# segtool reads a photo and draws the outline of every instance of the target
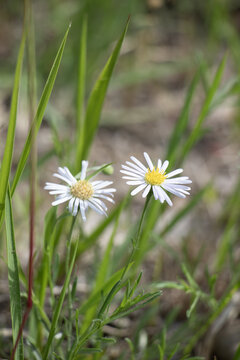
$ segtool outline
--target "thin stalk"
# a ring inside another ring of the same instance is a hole
[[[71,335],[72,331],[72,297],[70,287],[70,282],[68,285],[68,295],[67,299],[68,303],[68,320],[66,323],[66,328],[68,337],[67,338],[67,351],[70,351],[70,349],[72,345]],[[73,217],[68,238],[67,245],[67,250],[65,267],[66,275],[67,273],[70,265],[71,245],[71,241],[73,229],[75,223],[76,217]]]
[[[43,354],[43,360],[46,360],[48,356],[56,330],[59,318],[62,308],[65,296],[70,282],[72,271],[74,266],[78,248],[79,241],[76,241],[74,251],[71,260],[63,286],[60,296],[57,303],[56,304],[55,309],[52,320],[52,323],[48,338]],[[74,223],[76,218],[74,216]]]
[[[133,239],[133,248],[131,254],[125,267],[122,273],[120,280],[116,283],[114,285],[108,294],[106,298],[97,315],[97,319],[101,319],[109,303],[111,298],[113,298],[117,291],[118,291],[122,284],[123,279],[129,267],[129,266],[134,259],[135,254],[138,248],[140,238],[142,230],[144,219],[148,205],[152,196],[152,193],[150,193],[147,198],[144,206],[138,226],[138,227],[135,239]],[[82,345],[92,334],[96,332],[95,328],[93,330],[89,332],[89,328],[90,329],[92,325],[90,325],[88,329],[81,335],[77,338],[71,348],[68,358],[68,360],[72,360],[80,349]],[[80,343],[79,339],[81,339]]]
[[[214,321],[221,313],[232,299],[234,293],[238,291],[240,286],[240,281],[238,280],[233,287],[230,288],[230,289],[222,299],[219,303],[215,311],[209,316],[207,320],[196,332],[186,347],[185,346],[184,352],[185,354],[189,354],[202,336],[203,336]]]
[[[134,238],[133,241],[133,248],[127,265],[125,268],[121,277],[121,281],[122,280],[127,270],[129,265],[134,259],[134,257],[138,249],[139,244],[140,240],[140,235],[141,237],[143,223],[147,208],[149,204],[152,195],[151,191],[147,197],[143,210],[141,216],[138,226],[138,227],[135,240]]]
[[[27,303],[31,310],[32,307],[32,299],[33,277],[33,257],[35,237],[35,211],[36,213],[35,205],[36,183],[36,174],[37,154],[35,136],[35,125],[33,131],[33,135],[31,139],[30,170],[31,168],[29,181],[30,189],[30,194],[29,215],[30,219],[29,226],[29,267],[28,290],[28,301]],[[33,123],[34,116],[36,108],[36,71],[35,50],[34,27],[33,22],[32,9],[32,5],[31,0],[25,0],[25,5],[27,9],[28,13],[27,19],[28,21],[27,53],[28,81],[28,88],[29,110],[29,130]]]
[[[29,229],[29,252],[28,289],[27,306],[23,318],[22,322],[16,342],[11,355],[11,360],[14,359],[15,353],[24,328],[26,322],[33,305],[32,297],[33,279],[33,261],[34,243],[35,211],[35,195],[36,173],[36,148],[34,144],[34,135],[31,140],[31,163],[30,186],[30,195],[29,214],[30,218]],[[29,127],[31,127],[34,116],[36,105],[36,88],[35,61],[34,36],[32,18],[32,7],[31,0],[24,0],[24,8],[26,17],[27,35],[27,56],[28,78],[28,85],[29,107],[29,118],[30,123]]]

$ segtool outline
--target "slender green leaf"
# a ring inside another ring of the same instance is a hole
[[[225,55],[224,57],[217,69],[215,76],[206,96],[205,100],[203,104],[202,108],[195,125],[190,135],[184,145],[179,157],[181,161],[182,161],[193,146],[199,138],[200,133],[202,124],[208,114],[215,94],[219,86],[222,77],[226,62],[227,57]]]
[[[18,263],[15,244],[14,228],[12,212],[10,192],[9,187],[6,195],[5,210],[6,231],[7,245],[8,271],[9,290],[10,296],[10,309],[12,322],[13,342],[15,344],[18,335],[22,320],[22,314],[21,303],[19,278]],[[23,342],[21,337],[16,351],[15,360],[24,360],[23,349]]]
[[[13,181],[11,189],[12,196],[26,164],[29,155],[31,144],[32,135],[36,135],[39,130],[44,114],[47,105],[54,85],[60,64],[68,34],[70,27],[68,27],[58,51],[46,83],[38,106],[37,111],[30,130],[25,143],[24,148],[20,157],[15,175]]]
[[[80,314],[84,314],[87,310],[90,307],[99,302],[99,301],[104,294],[110,290],[116,281],[118,282],[120,280],[125,269],[125,267],[121,269],[113,274],[102,286],[97,292],[92,293],[89,297],[79,308],[79,312]],[[130,268],[132,264],[132,262],[129,267]]]
[[[189,112],[193,97],[194,94],[196,89],[199,82],[200,75],[199,70],[195,75],[193,79],[187,92],[184,105],[181,112],[180,116],[174,129],[171,136],[168,146],[167,154],[166,158],[168,159],[170,163],[173,162],[174,158],[175,151],[177,150],[179,142],[188,124],[189,118]]]
[[[26,37],[26,30],[24,29],[21,42],[16,66],[14,82],[11,103],[9,123],[4,153],[1,165],[0,174],[0,219],[3,213],[5,200],[8,184],[11,167],[14,144],[15,133],[17,113],[18,105],[19,91],[23,60]]]
[[[85,120],[84,119],[85,137],[83,155],[79,158],[86,158],[88,153],[89,148],[91,144],[97,129],[104,101],[108,87],[116,62],[118,58],[123,41],[128,27],[129,21],[128,20],[123,32],[103,70],[96,82],[90,96],[87,106]]]
[[[45,345],[43,356],[43,360],[47,359],[51,344],[55,335],[59,317],[62,309],[63,303],[66,293],[70,280],[77,252],[78,244],[78,242],[76,242],[74,252],[72,257],[71,262],[69,265],[69,269],[65,279],[63,287],[58,301],[54,312],[51,326],[46,346]]]
[[[119,218],[121,213],[121,211],[119,211],[111,236],[109,240],[109,242],[104,254],[103,259],[100,265],[96,278],[96,280],[94,288],[91,294],[95,293],[101,289],[102,285],[106,280],[111,262],[110,259],[111,253],[113,246],[114,240],[118,226],[119,222]],[[97,307],[97,303],[95,306],[88,309],[85,316],[84,321],[82,325],[82,331],[85,331],[95,316],[95,314]]]
[[[240,360],[240,345],[239,345],[234,355],[234,356],[233,360]]]
[[[81,157],[83,152],[84,142],[84,106],[85,92],[86,72],[86,68],[87,46],[87,17],[85,16],[83,20],[82,28],[79,59],[78,70],[77,96],[77,119],[76,142],[77,146],[76,159],[76,171],[80,170],[82,158]]]
[[[161,237],[165,236],[175,225],[189,213],[193,210],[193,209],[199,202],[210,188],[211,184],[210,183],[208,184],[196,194],[192,196],[190,200],[183,209],[178,212],[170,222],[166,225],[162,231],[161,230],[160,237]]]

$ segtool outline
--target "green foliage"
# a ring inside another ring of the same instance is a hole
[[[188,256],[188,235],[177,234],[180,247],[176,249],[168,242],[169,237],[185,219],[195,213],[196,208],[206,206],[210,193],[215,191],[213,180],[200,189],[196,189],[188,200],[167,218],[168,206],[155,201],[150,193],[141,212],[137,209],[134,218],[130,210],[131,202],[129,194],[119,201],[109,213],[108,217],[92,223],[89,229],[82,224],[78,217],[74,218],[66,211],[62,212],[53,207],[45,214],[43,231],[38,231],[36,244],[41,244],[34,254],[34,287],[32,291],[33,308],[24,333],[25,341],[20,338],[15,359],[37,359],[96,360],[108,358],[108,347],[113,346],[120,348],[119,359],[125,359],[170,360],[176,357],[181,360],[204,359],[198,356],[192,356],[194,348],[229,304],[239,288],[240,268],[235,256],[240,230],[239,220],[240,210],[239,204],[240,182],[238,174],[238,181],[223,209],[220,221],[221,227],[219,245],[213,258],[213,266],[204,268],[203,284],[198,281],[197,271],[202,269],[202,245],[195,258]],[[43,90],[33,121],[15,169],[12,163],[20,83],[23,65],[26,30],[24,30],[17,59],[6,142],[0,170],[0,219],[5,222],[6,249],[13,340],[15,344],[22,321],[22,299],[28,300],[28,282],[19,260],[15,242],[15,234],[18,223],[14,221],[11,197],[32,170],[27,162],[34,137],[38,135],[44,115],[49,125],[53,140],[52,148],[41,155],[37,164],[37,172],[45,173],[44,165],[53,157],[60,163],[65,161],[73,167],[78,180],[81,161],[87,158],[98,130],[104,103],[128,28],[129,19],[90,93],[88,79],[96,76],[91,67],[93,15],[97,1],[93,0],[92,8],[87,0],[82,5],[81,22],[73,22],[78,52],[77,79],[75,121],[66,124],[74,127],[74,136],[69,140],[61,130],[61,125],[66,123],[64,116],[49,102],[62,59],[70,55],[64,50],[68,38],[69,27],[64,35]],[[217,109],[226,100],[239,97],[239,75],[233,76],[221,86],[225,72],[227,55],[220,62],[212,79],[207,58],[199,54],[181,111],[166,146],[166,157],[170,162],[170,169],[185,162],[198,142],[205,134],[205,125],[209,114]],[[179,60],[175,65],[167,64],[160,66],[152,64],[144,69],[129,69],[128,59],[125,73],[120,71],[113,82],[114,89],[125,91],[129,87],[155,79],[165,79],[170,75],[186,70],[190,60]],[[237,36],[229,20],[229,14],[223,4],[217,10],[212,0],[211,37],[219,28],[221,10],[228,33],[222,33],[234,54],[234,59],[239,51],[239,44],[234,51]],[[167,315],[162,312],[162,293],[168,294],[169,290],[184,293],[189,302],[184,321],[179,320],[180,305],[177,301]],[[125,335],[125,346],[119,345],[120,336],[107,336],[108,327],[117,325],[124,316],[135,323],[134,333]],[[177,280],[162,271],[165,253],[182,271]],[[90,168],[89,179],[101,173],[110,176],[113,171],[113,162]],[[226,267],[232,278],[226,289],[219,295],[216,288]],[[202,89],[204,98],[200,103],[200,110],[194,120],[192,113],[196,98]],[[113,37],[110,29],[105,29],[106,39],[97,27],[94,32],[102,44]],[[134,18],[134,28],[145,28]],[[124,228],[123,221],[127,214],[128,229]],[[110,5],[104,0],[102,6],[106,10]],[[233,360],[239,359],[239,347]],[[66,7],[59,4],[59,14]],[[142,333],[146,337],[143,346],[141,340]],[[161,315],[164,326],[158,324]],[[107,243],[103,245],[103,238],[107,236]],[[197,11],[204,12],[204,5]],[[107,24],[115,21],[113,16]],[[39,208],[43,204],[39,198]],[[146,263],[150,269],[146,273]],[[155,331],[148,332],[149,327]],[[121,238],[118,243],[118,233]]]
[[[20,328],[22,320],[22,310],[20,294],[19,274],[18,267],[18,260],[16,252],[15,240],[14,231],[14,224],[13,219],[10,192],[8,188],[6,199],[5,208],[6,234],[7,244],[8,270],[9,291],[10,295],[10,307],[12,323],[13,337],[13,344],[15,344]],[[21,336],[19,345],[16,354],[16,360],[24,360],[23,349],[23,341]]]

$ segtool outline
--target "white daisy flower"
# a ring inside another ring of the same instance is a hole
[[[144,151],[144,156],[147,163],[148,167],[144,166],[140,161],[133,156],[130,157],[133,162],[126,161],[127,167],[126,165],[122,165],[123,170],[120,170],[125,176],[122,178],[130,181],[126,181],[128,185],[138,185],[131,193],[132,197],[141,191],[143,191],[142,197],[145,198],[149,193],[151,189],[153,193],[155,200],[159,200],[162,204],[165,200],[172,207],[172,202],[166,192],[167,191],[179,197],[184,198],[188,195],[191,195],[188,191],[192,189],[186,185],[193,182],[186,176],[173,178],[172,177],[179,174],[183,172],[183,169],[177,169],[167,174],[166,170],[169,164],[167,160],[162,163],[159,158],[156,168],[153,164],[148,154]]]
[[[106,188],[114,182],[110,181],[90,181],[86,179],[86,174],[88,165],[88,161],[82,161],[82,167],[81,171],[80,180],[77,180],[71,173],[67,167],[61,168],[63,167],[58,167],[58,173],[55,173],[52,175],[64,181],[68,185],[64,185],[55,183],[46,182],[44,189],[49,190],[49,194],[56,195],[56,199],[52,203],[53,206],[55,206],[68,201],[68,209],[70,213],[74,216],[76,216],[80,208],[81,215],[83,220],[86,221],[86,217],[85,213],[88,207],[92,208],[92,209],[101,214],[106,215],[107,208],[102,199],[104,199],[114,204],[113,193],[117,190],[114,188]]]

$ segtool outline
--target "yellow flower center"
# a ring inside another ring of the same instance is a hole
[[[94,191],[91,183],[86,180],[80,180],[75,183],[75,184],[71,186],[71,193],[73,196],[78,198],[82,200],[87,200],[93,195]]]
[[[151,171],[148,167],[148,170],[145,176],[145,180],[148,184],[153,185],[161,185],[164,181],[166,178],[166,173],[164,172],[159,172],[159,168],[155,169],[155,166],[154,169]]]

